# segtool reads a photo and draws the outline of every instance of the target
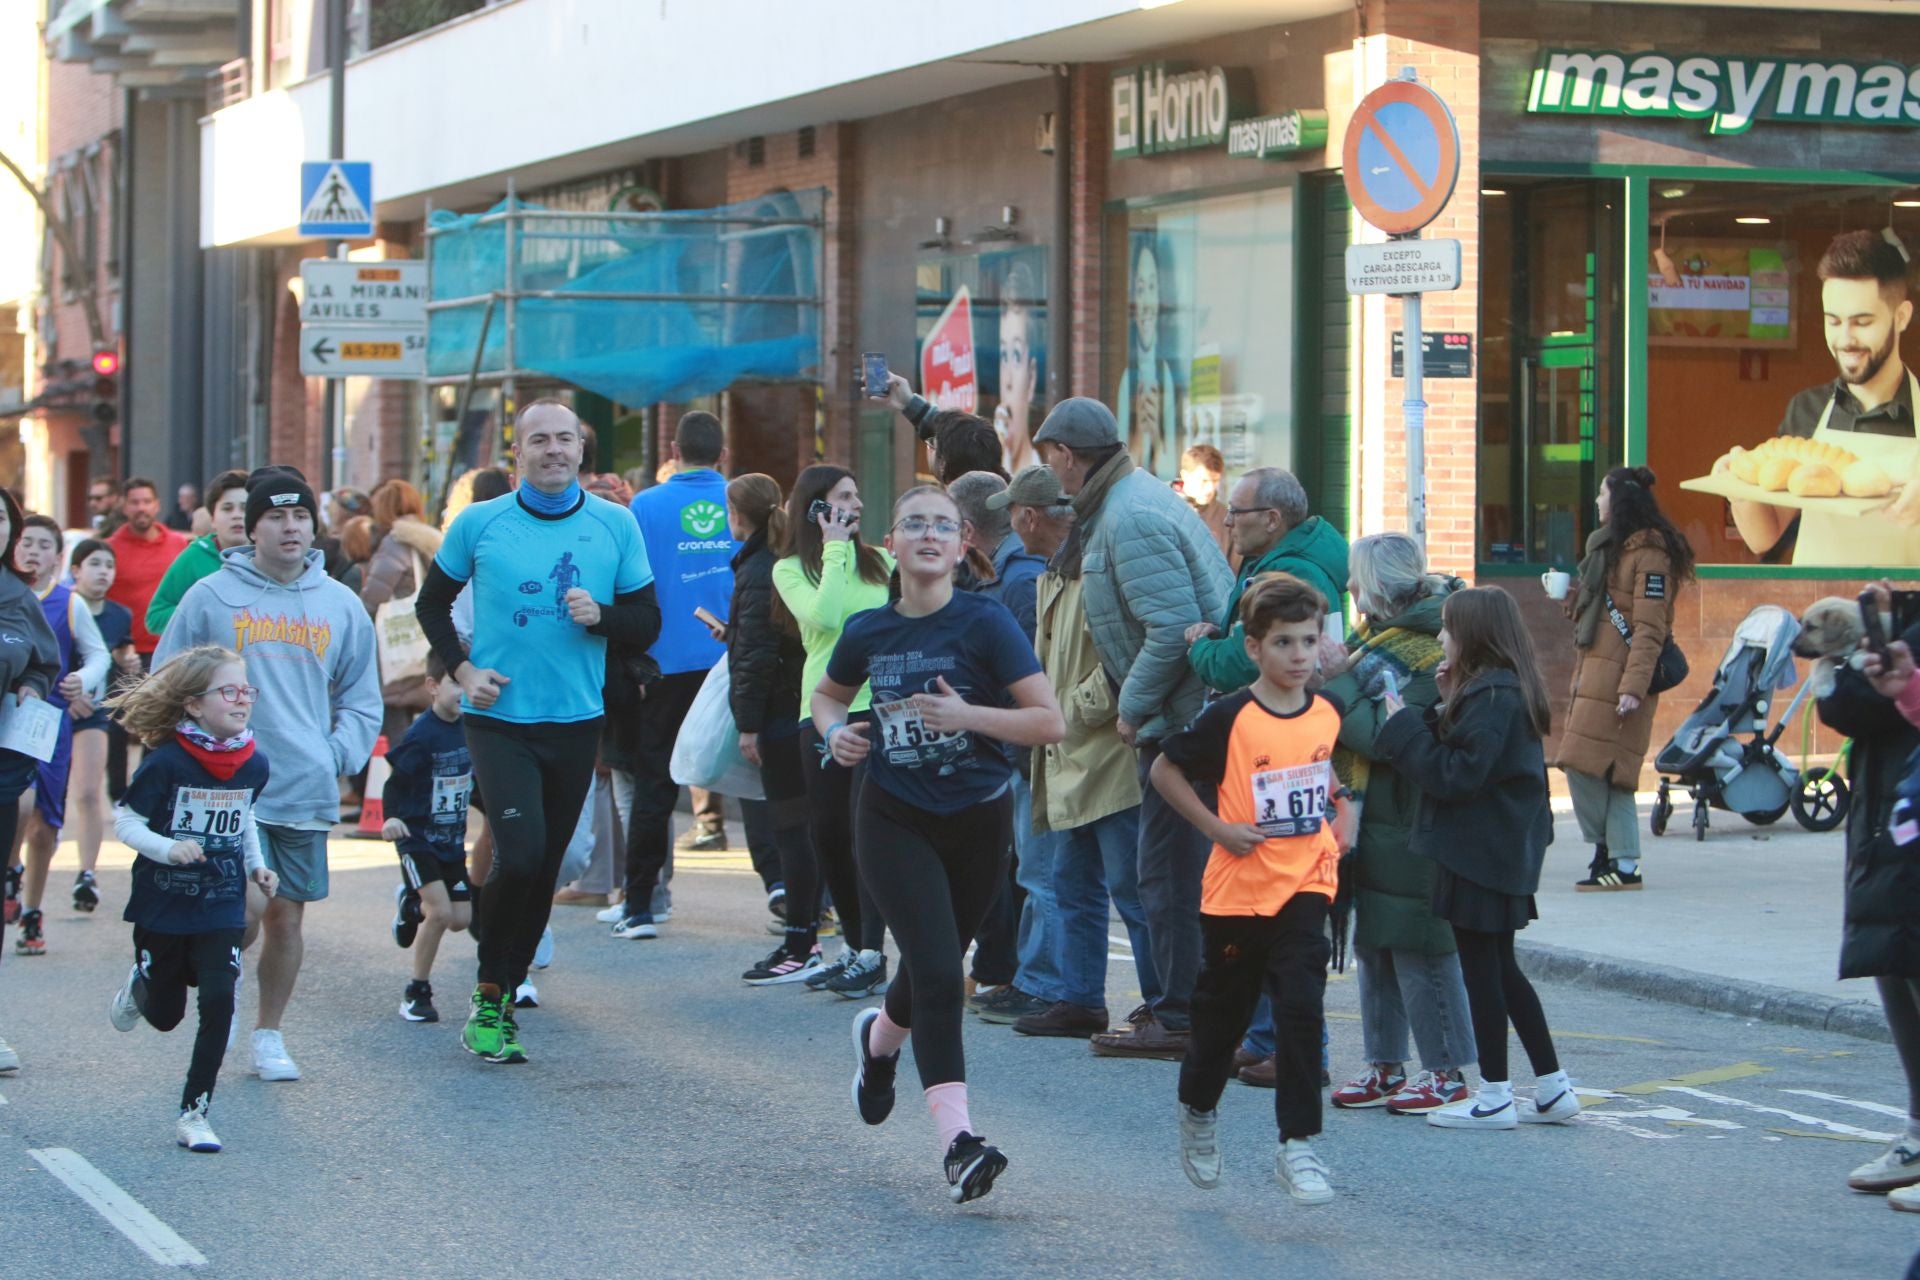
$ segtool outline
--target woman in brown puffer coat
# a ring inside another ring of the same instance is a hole
[[[415,566],[430,565],[440,546],[443,534],[426,521],[424,498],[409,482],[395,477],[375,489],[371,500],[372,522],[379,539],[365,567],[360,595],[370,614],[376,615],[379,605],[416,594],[421,585]],[[415,679],[382,684],[386,711],[384,729],[391,743],[397,743],[414,716],[425,710],[429,701],[423,680]]]
[[[1684,536],[1662,514],[1652,492],[1655,475],[1645,467],[1612,469],[1603,480],[1595,503],[1600,526],[1591,537],[1577,573],[1578,589],[1571,606],[1578,657],[1573,679],[1571,704],[1555,765],[1564,770],[1583,835],[1597,847],[1588,878],[1576,883],[1581,891],[1640,889],[1638,829],[1634,795],[1649,745],[1659,697],[1648,693],[1658,656],[1671,631],[1677,594],[1693,571],[1693,553]]]

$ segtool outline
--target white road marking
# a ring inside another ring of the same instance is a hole
[[[1767,1106],[1687,1086],[1668,1085],[1665,1090],[1740,1109],[1786,1118],[1798,1123],[1852,1136],[1887,1142],[1891,1142],[1895,1135],[1856,1127],[1784,1109]]]
[[[208,1265],[207,1258],[78,1153],[66,1148],[30,1149],[30,1155],[159,1265],[200,1267]]]
[[[1842,1096],[1812,1090],[1786,1089],[1783,1092],[1856,1108],[1905,1121],[1909,1118],[1906,1109],[1879,1103],[1852,1099]]]
[[[1678,1134],[1653,1131],[1630,1124],[1620,1117],[1601,1112],[1584,1111],[1575,1118],[1575,1122],[1597,1127],[1604,1127],[1644,1139],[1669,1140],[1677,1138]]]
[[[1669,1106],[1658,1106],[1629,1112],[1613,1111],[1592,1113],[1631,1119],[1654,1120],[1722,1130],[1739,1130],[1746,1127],[1735,1122],[1705,1118],[1685,1109]]]

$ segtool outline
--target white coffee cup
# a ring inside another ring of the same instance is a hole
[[[1571,575],[1565,571],[1550,570],[1540,575],[1543,589],[1549,598],[1557,601],[1566,599],[1571,585]]]

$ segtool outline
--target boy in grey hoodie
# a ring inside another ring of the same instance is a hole
[[[254,807],[264,858],[280,879],[280,892],[267,905],[259,967],[260,1022],[253,1036],[253,1070],[264,1080],[298,1080],[298,1069],[286,1052],[279,1028],[300,965],[304,905],[327,896],[326,836],[338,818],[338,777],[358,772],[368,760],[384,715],[373,628],[359,597],[326,574],[322,553],[312,550],[318,503],[299,471],[275,466],[249,476],[246,527],[253,546],[226,550],[220,570],[194,584],[182,598],[153,656],[156,671],[174,655],[197,645],[214,644],[233,649],[244,659],[258,698],[251,728],[272,766],[269,781]]]

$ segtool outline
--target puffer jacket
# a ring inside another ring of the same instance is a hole
[[[1635,790],[1649,747],[1659,697],[1647,694],[1655,664],[1672,628],[1676,588],[1669,559],[1656,533],[1645,529],[1628,538],[1607,576],[1607,590],[1632,632],[1631,646],[1603,612],[1589,648],[1579,650],[1572,685],[1572,701],[1555,762],[1556,767],[1610,780],[1616,789]],[[1623,718],[1616,713],[1621,694],[1629,692],[1641,700],[1636,712]]]
[[[1890,816],[1899,783],[1916,748],[1920,748],[1920,733],[1861,675],[1845,664],[1837,669],[1833,691],[1817,703],[1822,723],[1851,738],[1848,775],[1853,791],[1847,820],[1844,916],[1839,972],[1842,979],[1884,976],[1920,979],[1920,842],[1899,846],[1890,832]],[[1899,637],[1920,653],[1920,623]]]
[[[1197,639],[1188,651],[1189,663],[1210,688],[1222,693],[1234,692],[1253,683],[1260,673],[1246,652],[1244,627],[1237,621],[1240,602],[1248,585],[1261,574],[1276,572],[1289,573],[1319,590],[1336,616],[1343,613],[1348,572],[1348,543],[1330,523],[1315,515],[1287,532],[1276,544],[1238,575],[1226,608],[1217,623],[1224,634]]]
[[[381,604],[417,593],[420,584],[414,574],[414,555],[418,555],[423,564],[430,563],[440,548],[444,536],[439,530],[419,519],[405,516],[397,521],[381,540],[366,565],[359,594],[371,615]]]
[[[730,706],[740,733],[779,733],[797,728],[805,651],[797,634],[774,624],[773,615],[775,557],[763,528],[746,541],[732,559],[733,587],[728,626],[727,659],[731,683]]]
[[[1091,475],[1072,501],[1082,538],[1083,605],[1106,675],[1119,686],[1118,718],[1136,727],[1139,742],[1156,741],[1186,728],[1201,709],[1206,687],[1188,664],[1185,631],[1194,623],[1222,617],[1233,579],[1226,558],[1190,505],[1163,482],[1137,469],[1124,450]]]
[[[1455,951],[1453,928],[1430,911],[1437,864],[1412,852],[1409,842],[1419,816],[1421,788],[1384,760],[1376,741],[1388,718],[1376,693],[1382,669],[1390,670],[1408,708],[1422,713],[1440,700],[1434,673],[1442,656],[1438,639],[1444,595],[1421,600],[1380,627],[1356,632],[1354,653],[1344,669],[1327,681],[1323,691],[1345,707],[1335,759],[1344,781],[1361,794],[1360,823],[1352,856],[1342,867],[1343,887],[1351,889],[1357,914],[1354,942],[1363,947],[1440,955]]]

